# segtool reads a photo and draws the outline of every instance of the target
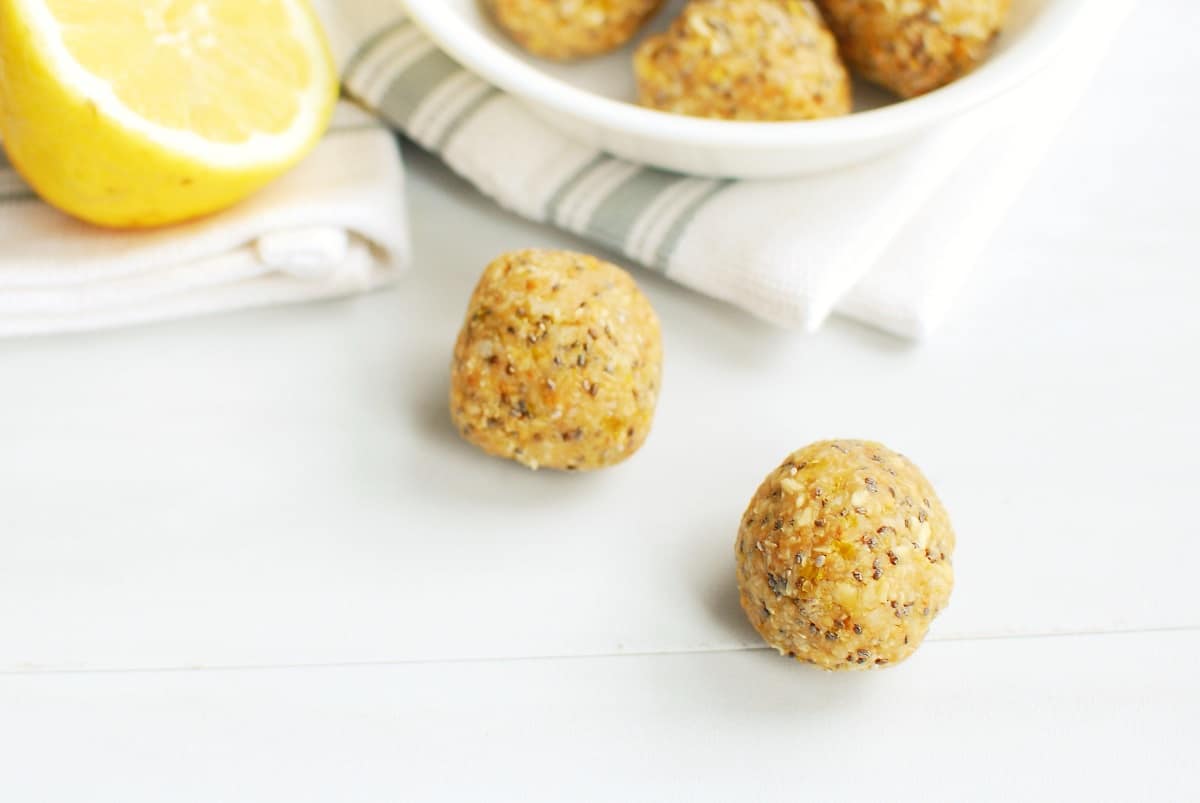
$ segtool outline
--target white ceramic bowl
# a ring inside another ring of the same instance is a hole
[[[551,63],[524,53],[490,22],[477,0],[404,0],[411,16],[444,51],[491,83],[526,101],[534,112],[575,139],[640,163],[693,174],[728,177],[776,177],[817,172],[860,162],[904,143],[930,126],[953,117],[1027,81],[1051,60],[1077,15],[1087,6],[1086,0],[1013,0],[1011,18],[989,59],[972,73],[948,86],[913,100],[895,101],[878,89],[856,84],[856,113],[829,120],[757,123],[693,118],[646,109],[634,104],[635,88],[631,60],[636,42],[605,56],[568,64]],[[665,28],[685,1],[675,0],[642,32],[642,36]]]

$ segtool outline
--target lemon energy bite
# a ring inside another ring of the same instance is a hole
[[[483,0],[485,6],[499,26],[518,44],[529,52],[547,59],[566,60],[601,54],[617,48],[629,40],[662,4],[663,0]]]
[[[650,429],[660,386],[662,358],[660,327],[653,308],[626,271],[594,257],[565,251],[525,250],[503,255],[487,266],[473,294],[453,354],[450,405],[453,421],[464,438],[489,454],[512,459],[531,468],[547,467],[571,471],[601,468],[621,462],[641,447]]]
[[[817,0],[837,38],[845,61],[864,78],[890,89],[903,97],[918,96],[956,80],[982,61],[1005,22],[1011,0]]]
[[[634,62],[640,104],[659,110],[700,117],[765,121],[821,118],[847,114],[851,109],[851,84],[833,38],[816,7],[808,0],[692,0],[666,32],[645,40],[636,52]]]
[[[759,634],[778,651],[826,669],[870,669],[900,662],[917,650],[935,616],[947,606],[953,586],[952,555],[956,539],[947,514],[926,478],[909,460],[879,444],[865,441],[840,440],[815,443],[794,453],[766,477],[743,516],[736,543],[737,578],[742,608]]]

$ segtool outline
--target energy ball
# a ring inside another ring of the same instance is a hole
[[[847,70],[840,59],[834,37],[826,27],[817,8],[808,0],[692,0],[667,31],[644,41],[633,58],[640,104],[654,109],[691,116],[727,119],[771,121],[823,118],[847,114],[851,111],[851,85]]]
[[[565,251],[525,250],[503,255],[487,266],[473,294],[454,350],[449,408],[461,436],[489,454],[512,459],[530,468],[546,467],[570,471],[595,469],[617,464],[635,453],[649,433],[661,383],[662,349],[659,322],[649,302],[626,271],[594,257]]]
[[[497,24],[518,44],[530,53],[547,59],[567,60],[601,54],[617,48],[629,40],[662,4],[663,0],[484,0],[484,4]]]
[[[839,440],[814,443],[790,455],[760,486],[742,519],[736,546],[737,577],[742,607],[760,636],[777,651],[828,670],[869,669],[899,663],[919,647],[934,617],[947,606],[953,585],[952,555],[956,539],[946,512],[926,478],[904,457],[873,441]]]
[[[992,42],[1004,25],[1011,0],[818,0],[827,20],[837,39],[846,62],[865,79],[883,86],[906,98],[923,94],[950,83],[968,72],[985,58]]]

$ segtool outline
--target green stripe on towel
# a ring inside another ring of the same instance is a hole
[[[407,126],[412,115],[427,95],[443,81],[463,69],[458,64],[436,49],[423,56],[410,66],[391,77],[381,100],[379,112],[394,125]]]
[[[631,232],[638,221],[648,210],[656,198],[671,187],[687,179],[682,176],[651,168],[643,168],[612,190],[595,211],[586,227],[586,234],[615,249],[626,250]]]
[[[6,204],[32,201],[38,198],[33,191],[26,188],[16,188],[11,190],[5,189],[0,189],[0,204]]]
[[[5,202],[29,200],[35,197],[33,190],[24,182],[16,171],[5,163],[0,165],[0,200]]]
[[[547,202],[542,220],[555,221],[561,205],[566,198],[582,181],[592,171],[608,161],[610,157],[601,154],[597,154],[575,172],[555,191]]]
[[[359,45],[348,61],[343,71],[343,76],[353,77],[367,55],[385,40],[411,25],[405,18],[402,17],[381,28],[364,39]]]
[[[665,273],[669,268],[671,260],[679,243],[689,227],[701,209],[717,195],[735,183],[730,180],[722,180],[715,183],[713,187],[688,204],[670,228],[660,244],[653,261],[648,267],[655,267]]]
[[[474,99],[450,121],[432,148],[440,152],[445,149],[458,131],[480,110],[490,101],[498,97],[502,97],[502,93],[494,87],[488,87],[480,96]]]

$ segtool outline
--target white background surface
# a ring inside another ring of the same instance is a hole
[[[917,348],[840,321],[812,338],[780,332],[645,274],[638,275],[665,321],[667,378],[655,433],[637,458],[615,471],[585,477],[533,474],[479,456],[456,440],[443,411],[448,351],[470,288],[486,260],[505,248],[573,241],[499,213],[429,160],[410,151],[418,269],[393,290],[353,301],[238,315],[99,335],[0,343],[0,800],[303,800],[488,799],[981,799],[1184,799],[1195,796],[1200,616],[1193,573],[1200,562],[1200,524],[1194,520],[1200,403],[1197,244],[1200,120],[1190,98],[1196,61],[1184,41],[1200,19],[1188,3],[1146,6],[995,243],[950,321],[932,342]],[[731,587],[731,546],[738,514],[766,470],[794,446],[831,435],[879,438],[910,454],[937,483],[959,529],[958,588],[929,645],[905,666],[862,677],[824,676],[756,649]]]

